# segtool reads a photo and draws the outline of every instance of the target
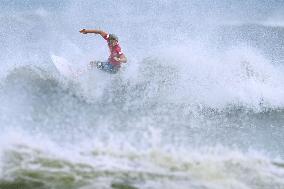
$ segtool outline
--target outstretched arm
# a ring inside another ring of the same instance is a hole
[[[95,30],[97,29],[89,30],[83,29],[79,31],[80,33],[85,34],[92,33],[96,34],[100,34],[103,38],[107,36],[108,34],[105,32],[101,30]]]

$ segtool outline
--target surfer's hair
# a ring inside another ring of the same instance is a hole
[[[114,40],[118,41],[118,37],[114,34],[109,34],[109,40]]]

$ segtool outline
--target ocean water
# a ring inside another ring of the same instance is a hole
[[[97,1],[82,0],[46,1],[24,0],[0,0],[0,154],[0,189],[168,189],[284,189],[284,3],[280,1],[258,1],[254,0],[240,1],[165,1],[160,0],[148,1],[113,0]],[[77,69],[82,69],[92,60],[105,60],[108,56],[108,50],[104,40],[94,34],[82,35],[78,31],[83,28],[98,28],[119,36],[121,46],[128,59],[121,72],[115,75],[109,75],[93,69],[74,80],[66,78],[58,72],[52,62],[51,55],[57,55],[67,60]]]

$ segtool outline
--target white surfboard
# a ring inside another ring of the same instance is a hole
[[[71,67],[69,62],[65,59],[61,57],[55,55],[51,55],[51,58],[53,62],[59,73],[68,78],[70,78],[74,77],[75,74]]]

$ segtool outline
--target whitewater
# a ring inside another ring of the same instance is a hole
[[[0,189],[161,189],[284,189],[284,17],[283,13],[284,3],[276,0],[262,1],[251,0],[238,2],[232,1],[175,1],[149,0],[141,1],[119,0],[92,1],[86,0],[43,1],[29,0],[1,0],[0,6]],[[52,54],[68,60],[74,69],[84,69],[89,62],[95,60],[106,60],[108,56],[107,44],[99,35],[83,35],[78,32],[81,28],[92,29],[100,29],[117,35],[128,62],[118,74],[112,75],[95,70],[91,70],[74,79],[67,78],[58,72],[52,61]]]

